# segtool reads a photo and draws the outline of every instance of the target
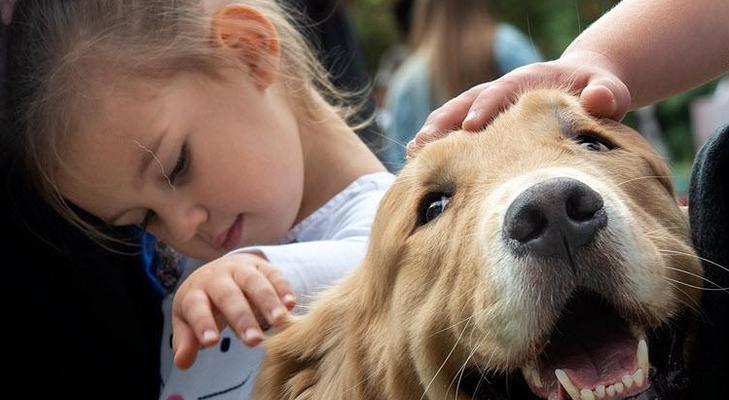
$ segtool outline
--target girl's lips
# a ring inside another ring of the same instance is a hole
[[[239,215],[229,229],[223,233],[219,234],[216,238],[215,242],[215,246],[227,250],[231,250],[239,244],[242,233],[242,215]]]

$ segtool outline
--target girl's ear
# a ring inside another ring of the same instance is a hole
[[[239,59],[243,63],[249,68],[249,72],[260,89],[268,87],[275,79],[279,69],[280,57],[279,35],[270,20],[254,8],[238,4],[232,4],[224,7],[212,17],[212,39],[214,45],[230,49],[236,51]]]

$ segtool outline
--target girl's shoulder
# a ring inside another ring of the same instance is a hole
[[[359,230],[368,231],[374,218],[379,201],[395,179],[394,175],[388,172],[378,172],[364,175],[356,179],[317,210],[292,228],[287,235],[287,241],[305,241],[329,239],[336,239],[344,232],[350,232]]]

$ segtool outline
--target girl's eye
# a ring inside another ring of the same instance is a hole
[[[183,145],[176,163],[175,166],[171,172],[168,177],[171,182],[174,183],[176,179],[186,171],[189,163],[189,153],[187,143],[183,144]]]
[[[573,139],[577,144],[586,149],[590,151],[599,152],[605,152],[613,149],[614,147],[611,143],[599,137],[592,135],[582,134],[577,136]]]
[[[419,225],[423,225],[432,221],[446,210],[450,202],[452,195],[445,193],[432,193],[426,196],[419,209]]]

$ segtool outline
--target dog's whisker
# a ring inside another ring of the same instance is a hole
[[[643,176],[630,179],[617,183],[616,186],[619,187],[625,184],[645,179],[668,178],[672,178],[671,176],[665,175],[645,175],[647,176]]]
[[[430,382],[426,385],[420,398],[420,400],[424,399],[430,387],[437,378],[439,374],[445,366],[448,361],[453,354],[455,350],[460,342],[463,335],[468,327],[468,323],[466,323],[460,333],[457,339],[451,348],[448,354],[435,373]]]
[[[674,267],[666,266],[667,269],[686,274],[697,278],[714,286],[714,288],[707,288],[705,287],[701,290],[708,291],[722,291],[729,290],[729,288],[724,287],[699,274],[694,273],[689,271]]]
[[[677,280],[667,277],[663,277],[663,279],[691,288],[703,291],[725,291],[729,290],[729,288],[704,288],[699,286],[693,285]]]
[[[680,232],[684,230],[686,228],[679,226],[659,226],[652,230],[642,232],[646,235],[650,235],[650,236],[668,233],[675,232]],[[662,236],[653,236],[657,238],[662,238]]]
[[[692,310],[698,316],[703,316],[704,314],[700,309],[700,305],[694,299],[690,304],[686,301],[679,298],[679,301],[686,307]],[[683,289],[673,282],[667,281],[666,283],[670,285],[676,290],[680,292],[684,295],[686,299],[691,299],[693,298],[687,293]]]
[[[456,397],[460,390],[461,381],[471,358],[475,355],[476,351],[476,347],[474,347],[469,353],[466,359],[462,364],[457,373],[451,381],[449,388],[452,386],[453,382],[457,378],[455,389]]]
[[[470,316],[468,317],[449,326],[448,326],[436,331],[429,335],[429,337],[431,337],[436,336],[453,328],[460,324],[464,323],[468,324],[473,316]]]
[[[659,253],[671,254],[676,255],[681,255],[689,257],[695,258],[702,261],[717,267],[721,269],[726,272],[729,272],[729,268],[726,267],[720,264],[708,259],[695,254],[683,252],[675,250],[667,249],[659,249]]]

